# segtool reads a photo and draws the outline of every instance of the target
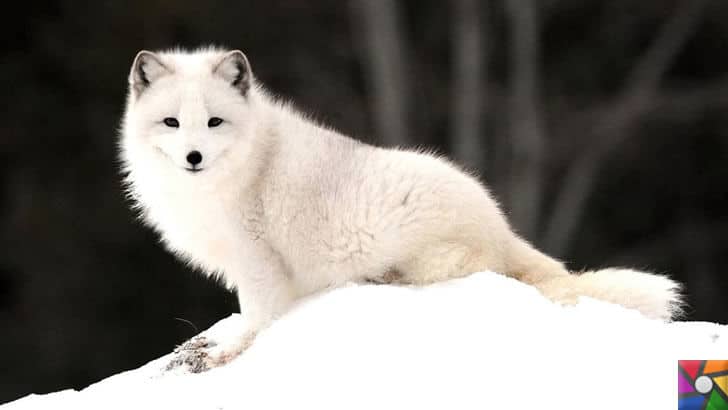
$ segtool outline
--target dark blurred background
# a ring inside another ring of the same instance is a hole
[[[154,359],[236,309],[236,297],[176,261],[159,246],[156,236],[136,222],[122,191],[116,156],[117,129],[124,105],[128,69],[137,50],[216,44],[245,50],[259,79],[276,93],[293,99],[299,107],[344,132],[375,144],[433,147],[478,171],[499,198],[518,231],[574,269],[622,264],[669,274],[686,284],[689,304],[687,319],[728,323],[728,216],[728,2],[721,0],[506,0],[481,1],[291,0],[281,1],[84,0],[60,2],[17,2],[3,13],[2,114],[0,125],[0,332],[0,403],[31,393],[81,386]]]

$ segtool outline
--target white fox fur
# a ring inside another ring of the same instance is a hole
[[[560,303],[575,303],[579,295],[590,296],[636,309],[649,317],[670,320],[680,304],[678,284],[664,277],[625,269],[610,269],[571,275],[562,264],[538,251],[514,233],[496,203],[483,184],[443,158],[428,153],[375,147],[359,142],[312,121],[266,93],[255,80],[243,52],[209,49],[192,52],[138,53],[129,76],[130,87],[120,146],[129,191],[145,222],[159,232],[165,245],[175,254],[210,275],[217,275],[238,292],[246,326],[237,345],[227,347],[212,357],[213,365],[225,362],[246,348],[257,332],[302,296],[350,281],[394,281],[413,284],[425,284],[487,270],[503,273],[537,287],[542,293]],[[191,151],[199,151],[201,161],[194,166],[187,158]],[[223,120],[218,126],[207,126],[213,116]],[[176,119],[178,127],[165,125],[164,118]]]

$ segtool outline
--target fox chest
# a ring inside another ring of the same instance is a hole
[[[229,272],[240,268],[253,260],[263,232],[262,225],[254,208],[229,205],[222,201],[200,202],[196,201],[167,207],[155,217],[157,229],[162,236],[164,241],[172,251],[205,270],[208,274]]]

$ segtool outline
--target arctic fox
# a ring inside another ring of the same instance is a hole
[[[204,49],[193,52],[139,52],[131,67],[127,105],[123,121],[120,146],[128,190],[144,221],[158,232],[169,251],[208,274],[218,276],[231,288],[237,290],[245,325],[236,344],[220,348],[208,356],[209,367],[223,364],[244,350],[260,330],[305,295],[350,281],[397,282],[407,284],[426,284],[488,270],[502,273],[532,285],[557,303],[575,303],[581,294],[639,310],[648,317],[670,320],[680,305],[679,285],[666,277],[625,269],[609,269],[572,275],[562,263],[540,252],[514,232],[485,186],[444,158],[423,152],[375,147],[350,138],[306,118],[288,104],[270,96],[255,79],[246,56],[239,50]]]

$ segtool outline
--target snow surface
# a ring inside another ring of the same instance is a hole
[[[308,298],[258,336],[254,344],[245,353],[226,366],[195,375],[181,368],[164,371],[173,354],[157,359],[140,368],[107,378],[78,392],[71,389],[46,395],[31,395],[2,406],[2,410],[46,408],[61,409],[309,409],[430,409],[675,409],[677,401],[677,359],[728,359],[728,326],[699,322],[664,323],[644,318],[638,312],[584,297],[577,306],[563,307],[544,299],[534,288],[498,274],[482,273],[421,288],[378,285],[351,285]],[[221,344],[235,335],[241,318],[233,314],[202,334]]]

